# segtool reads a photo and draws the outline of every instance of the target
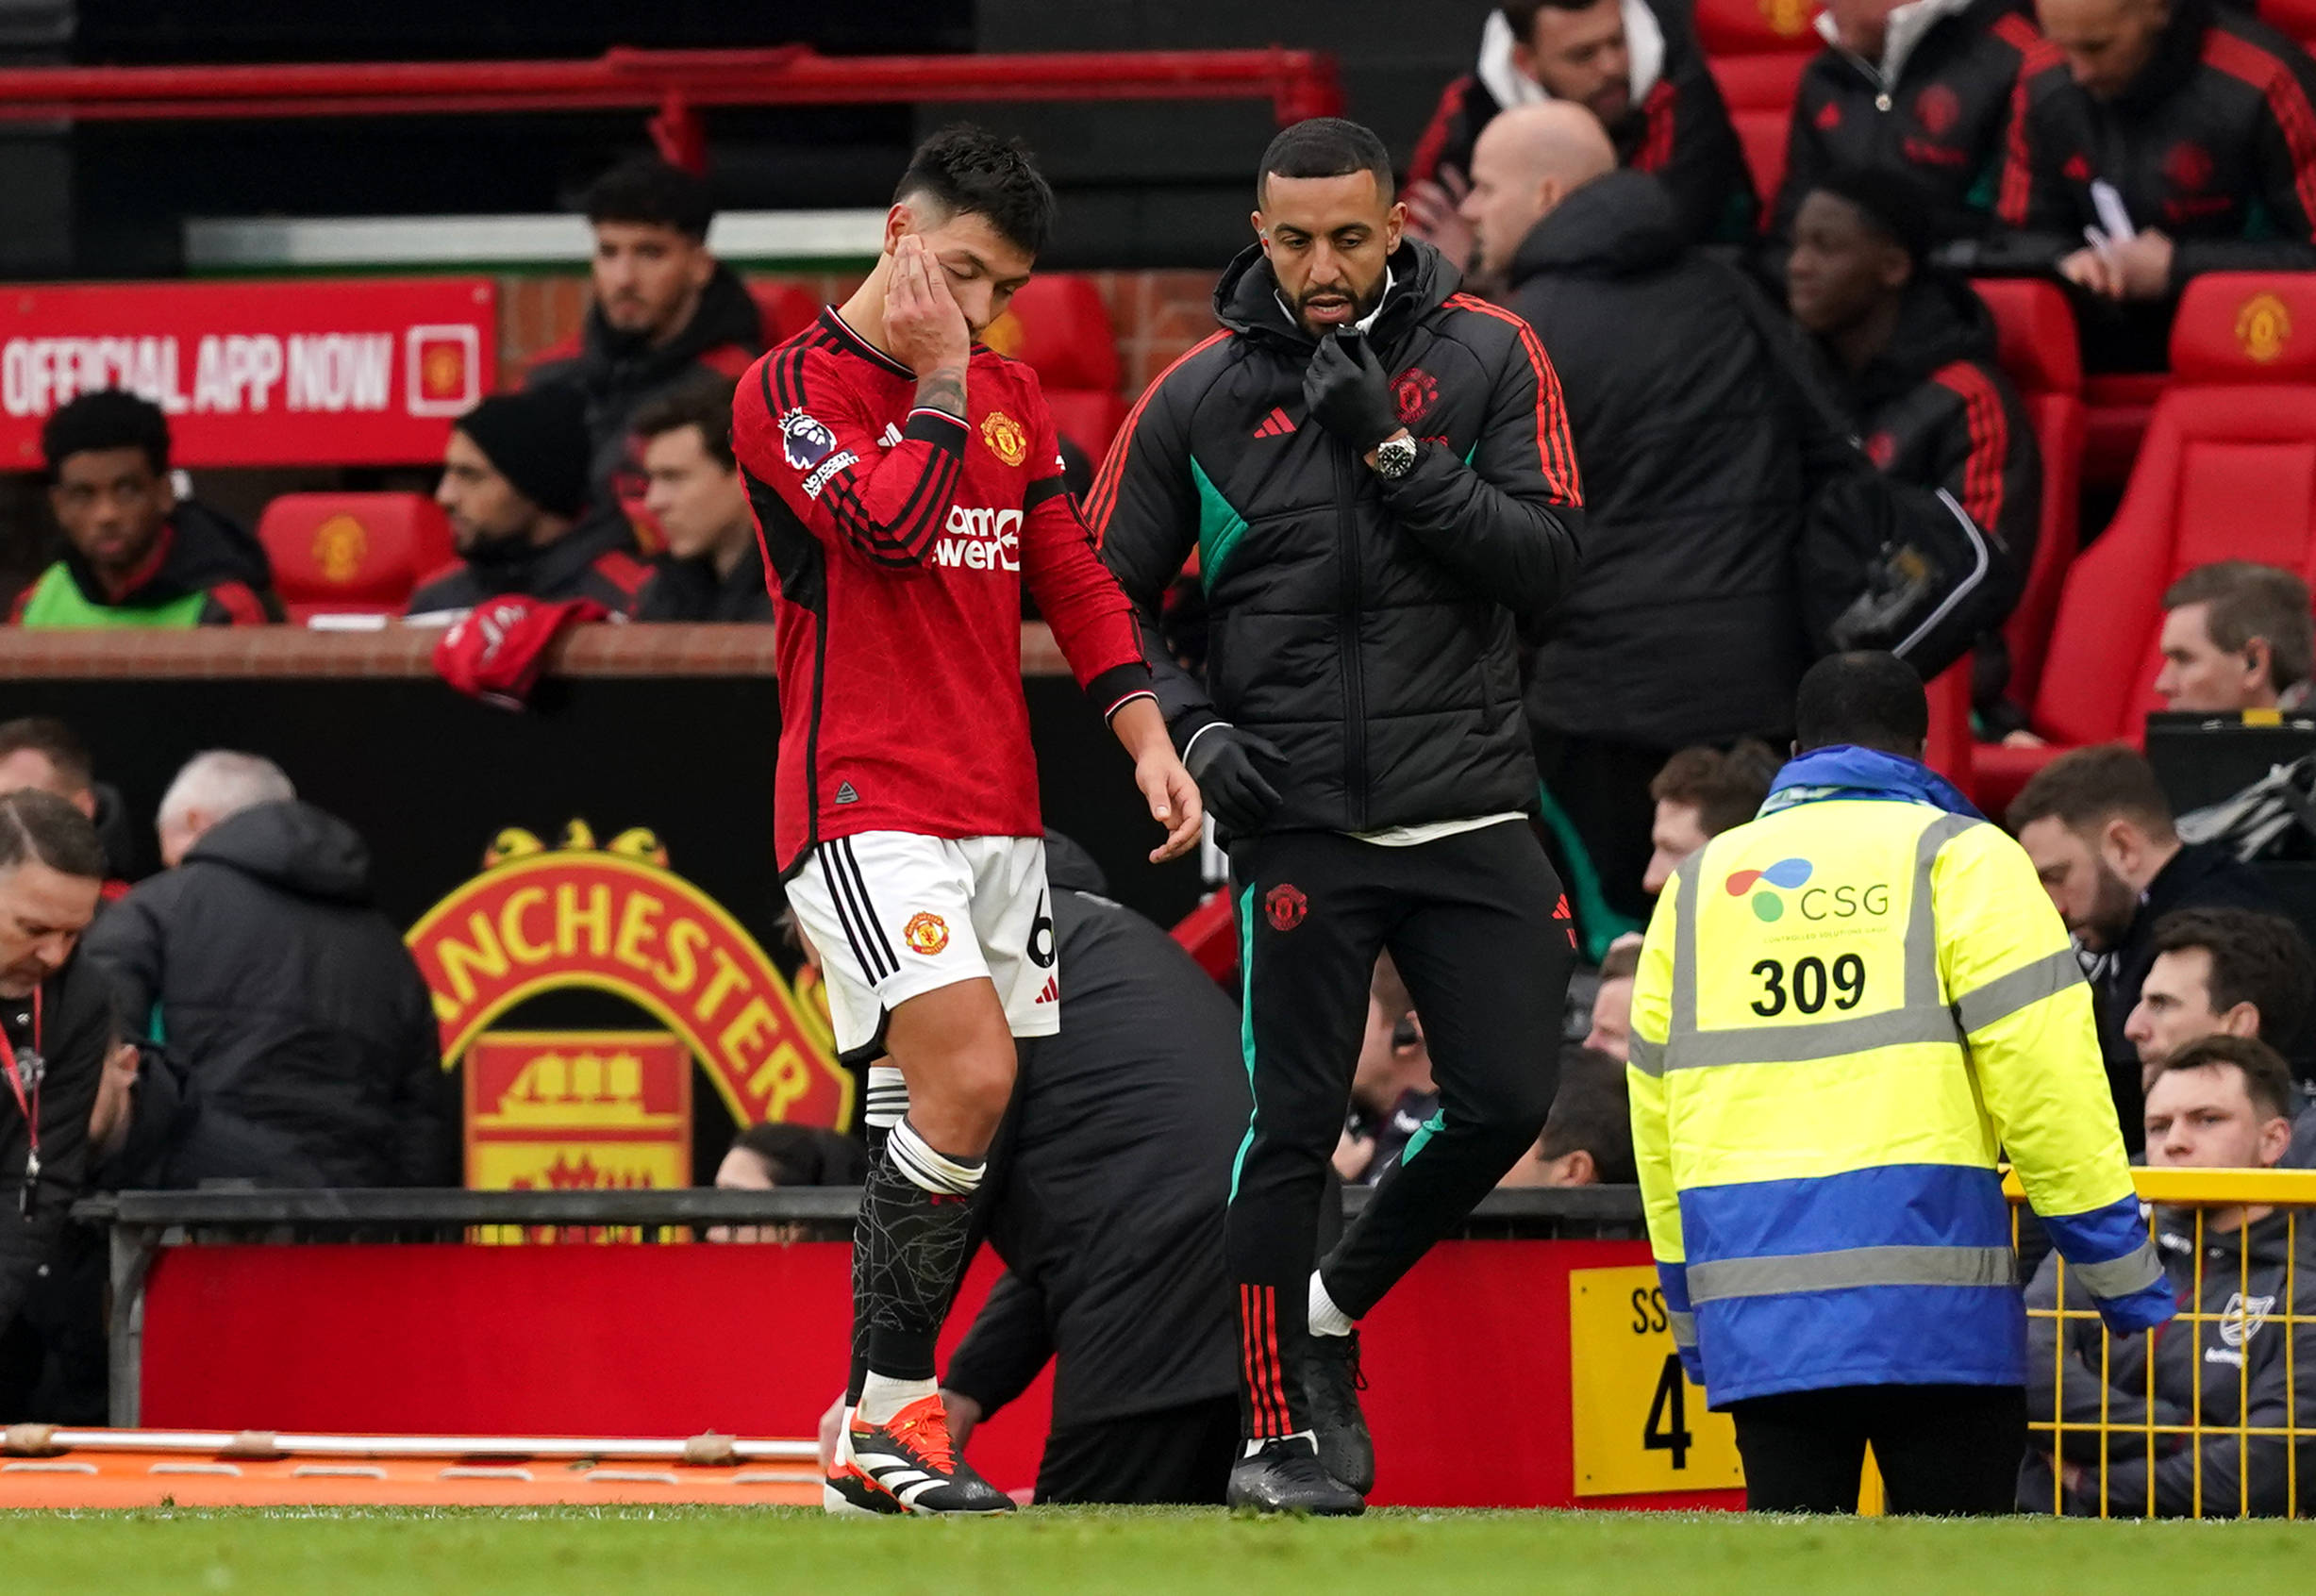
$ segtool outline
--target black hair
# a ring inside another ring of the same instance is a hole
[[[158,405],[125,390],[108,389],[83,393],[53,411],[42,429],[42,445],[50,481],[56,480],[65,460],[76,454],[133,447],[142,450],[156,476],[169,471],[171,441],[167,417]]]
[[[2026,784],[2006,812],[2006,825],[2014,836],[2038,820],[2056,819],[2078,836],[2089,837],[2113,818],[2125,818],[2158,841],[2175,837],[2174,819],[2169,800],[2151,764],[2137,751],[2123,745],[2096,745],[2070,750],[2043,767]]]
[[[2164,916],[2155,926],[2152,953],[2158,954],[2202,949],[2208,956],[2207,1001],[2213,1013],[2224,1014],[2245,1002],[2258,1010],[2260,1039],[2278,1048],[2291,1045],[2307,1017],[2312,992],[2316,992],[2316,960],[2297,924],[2284,916],[2234,907],[2186,908]]]
[[[1844,164],[1824,174],[1812,181],[1811,192],[1824,192],[1851,207],[1870,232],[1900,249],[1919,267],[1938,242],[1934,201],[1920,184],[1904,172]]]
[[[1918,759],[1928,734],[1928,707],[1924,685],[1914,668],[1891,653],[1858,650],[1831,656],[1815,663],[1804,676],[1797,691],[1795,713],[1796,740],[1802,752],[1836,744],[1853,744]]]
[[[27,750],[41,754],[56,771],[62,781],[76,790],[88,791],[93,785],[93,761],[87,746],[66,723],[54,717],[29,716],[0,723],[0,760]]]
[[[636,412],[628,429],[634,436],[647,441],[690,425],[697,429],[707,453],[727,473],[737,469],[732,438],[732,412],[736,380],[709,375],[682,383],[644,403]]]
[[[749,1151],[766,1161],[775,1187],[859,1185],[867,1176],[871,1160],[865,1146],[848,1136],[818,1127],[770,1122],[750,1126],[739,1133],[731,1145]]]
[[[1590,10],[1602,0],[1507,0],[1497,8],[1513,32],[1515,39],[1524,43],[1531,43],[1535,22],[1539,13],[1545,8],[1566,11]]]
[[[612,222],[669,226],[697,242],[705,240],[715,210],[705,181],[656,157],[642,156],[625,160],[596,178],[581,195],[581,208],[590,224]]]
[[[1388,204],[1395,191],[1390,153],[1378,136],[1364,125],[1341,118],[1319,117],[1298,122],[1278,133],[1263,154],[1257,177],[1257,204],[1263,204],[1268,176],[1308,178],[1350,175],[1363,171],[1373,174],[1379,194]]]
[[[1601,1185],[1629,1184],[1637,1180],[1625,1067],[1610,1056],[1570,1043],[1560,1053],[1558,1086],[1536,1151],[1542,1159],[1555,1160],[1579,1150],[1590,1153]]]
[[[2291,1118],[2294,1111],[2290,1066],[2276,1050],[2259,1039],[2215,1035],[2191,1042],[2164,1061],[2158,1075],[2204,1068],[2232,1065],[2243,1073],[2248,1099],[2262,1119]]]
[[[979,215],[1008,241],[1034,258],[1043,250],[1052,231],[1057,206],[1052,190],[1037,168],[1032,153],[1023,140],[1004,138],[971,124],[957,124],[936,132],[917,148],[893,195],[896,204],[923,194],[951,213]]]
[[[35,788],[0,794],[0,870],[12,870],[32,859],[66,875],[101,880],[107,875],[107,859],[92,823],[67,800]]]

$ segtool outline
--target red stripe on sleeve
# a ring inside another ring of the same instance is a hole
[[[1109,451],[1085,496],[1083,518],[1098,549],[1106,536],[1108,518],[1114,507],[1119,483],[1133,437],[1148,405],[1174,372],[1204,351],[1232,336],[1223,329],[1199,341],[1170,364],[1148,385],[1123,423]]]
[[[2294,188],[2305,216],[2316,229],[2316,114],[2298,78],[2284,62],[2264,47],[2215,24],[2207,28],[2203,51],[2204,62],[2258,90],[2283,134],[2294,166]]]
[[[1449,305],[1498,319],[1515,327],[1537,380],[1537,441],[1541,469],[1555,498],[1573,507],[1582,504],[1580,479],[1561,391],[1555,372],[1533,328],[1523,317],[1471,295],[1458,293],[1450,297]]]
[[[1475,79],[1468,75],[1452,81],[1442,94],[1411,156],[1408,175],[1408,184],[1436,179],[1452,122],[1461,111]]]
[[[1983,531],[2000,537],[1999,524],[2004,506],[2004,474],[2008,453],[2008,422],[2000,395],[1984,371],[1970,362],[1955,362],[1933,374],[1932,380],[1962,398],[1972,448],[1964,472],[1964,508]]]
[[[208,590],[207,596],[226,613],[230,624],[267,624],[271,619],[255,591],[244,584],[237,582],[220,583]]]

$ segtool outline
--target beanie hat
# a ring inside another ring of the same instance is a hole
[[[517,490],[544,511],[575,519],[586,506],[592,444],[586,424],[584,400],[575,388],[560,383],[486,398],[455,424]]]
[[[1911,259],[1920,264],[1937,242],[1933,202],[1917,180],[1901,172],[1843,166],[1816,178],[1811,189],[1830,193],[1853,206],[1870,224],[1902,248]]]

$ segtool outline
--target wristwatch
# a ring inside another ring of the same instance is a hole
[[[1386,480],[1396,480],[1408,474],[1415,465],[1419,452],[1417,442],[1410,437],[1402,436],[1387,440],[1375,446],[1373,467],[1377,475]]]

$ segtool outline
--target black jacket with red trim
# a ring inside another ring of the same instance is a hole
[[[1635,74],[1632,108],[1609,129],[1621,165],[1656,175],[1670,191],[1690,241],[1740,242],[1754,233],[1759,206],[1752,176],[1725,103],[1694,35],[1691,8],[1680,0],[1625,0],[1628,39],[1640,19],[1631,15],[1636,7],[1652,20],[1662,42],[1661,62],[1653,77]],[[1476,70],[1449,83],[1417,143],[1407,173],[1408,183],[1436,179],[1443,166],[1468,175],[1473,150],[1481,129],[1505,107],[1503,93],[1525,86],[1525,92],[1541,97],[1542,91],[1525,79],[1513,83],[1509,28],[1491,11]]]
[[[433,574],[419,586],[405,608],[408,616],[468,609],[492,598],[514,593],[549,601],[591,598],[617,615],[631,614],[653,574],[653,567],[638,554],[632,527],[616,509],[591,512],[562,537],[540,548],[492,546],[481,551],[487,557],[459,559]]]
[[[1806,415],[1740,295],[1755,292],[1747,278],[1686,246],[1660,189],[1621,171],[1581,186],[1536,225],[1513,258],[1509,306],[1531,324],[1557,366],[1588,491],[1585,567],[1542,635],[1533,664],[1527,702],[1541,728],[1658,749],[1785,732],[1807,656],[1793,550],[1814,480]],[[1844,449],[1824,470],[1855,469],[1855,452]]]
[[[1401,420],[1422,441],[1415,467],[1388,483],[1309,417],[1301,391],[1315,341],[1285,309],[1259,245],[1239,256],[1215,289],[1215,313],[1225,329],[1183,357],[1141,397],[1097,475],[1086,507],[1106,560],[1141,612],[1158,695],[1180,747],[1218,718],[1271,740],[1287,757],[1273,778],[1284,798],[1268,829],[1366,830],[1532,808],[1538,776],[1521,710],[1517,623],[1549,611],[1575,575],[1581,518],[1579,480],[1550,362],[1527,328],[1508,313],[1458,291],[1458,272],[1428,245],[1409,240],[1391,258],[1392,281],[1367,334],[1392,384]],[[1205,683],[1177,667],[1156,633],[1160,597],[1194,549],[1209,607]]]
[[[546,352],[527,370],[525,388],[568,382],[582,392],[592,450],[591,474],[595,503],[624,505],[634,521],[649,523],[641,507],[644,485],[628,427],[635,413],[652,399],[691,380],[737,379],[765,348],[761,312],[741,278],[728,266],[718,263],[689,323],[666,344],[655,346],[639,337],[614,331],[604,319],[599,307],[591,306],[579,337]]]
[[[148,609],[175,603],[196,592],[207,595],[198,622],[204,625],[254,624],[283,621],[285,613],[273,590],[270,561],[258,540],[236,521],[192,499],[178,500],[147,560],[116,590],[108,587],[81,555],[68,544],[58,563],[89,606],[116,610]],[[48,574],[20,592],[8,620],[23,624],[26,608]]]
[[[1846,373],[1826,359],[1820,370],[1875,466],[1892,478],[1927,489],[1943,489],[1977,525],[2008,547],[2014,572],[2030,570],[2041,525],[2041,462],[2031,424],[2012,385],[1996,362],[1997,336],[1991,314],[1966,282],[1943,274],[1924,273],[1908,285],[1890,344],[1858,373]],[[1974,696],[1984,711],[1994,714],[2008,682],[2008,659],[1995,638],[1978,650]]]
[[[759,546],[752,540],[729,574],[719,575],[708,558],[680,559],[664,554],[653,562],[652,573],[632,611],[632,620],[648,623],[771,623],[775,615]]]
[[[1789,237],[1794,212],[1814,185],[1839,170],[1905,173],[1921,191],[1940,204],[1934,230],[1940,240],[1977,236],[1990,224],[2018,81],[2026,62],[2045,59],[2050,50],[2017,0],[1915,0],[1893,12],[1883,58],[1873,63],[1831,42],[1804,69],[1791,125],[1784,179],[1774,208],[1774,231]]]
[[[2175,0],[2174,15],[2151,62],[2124,92],[2110,101],[2096,100],[2076,86],[2055,50],[2045,50],[2020,83],[1998,202],[2000,220],[2033,236],[2019,246],[2024,253],[2055,259],[2083,246],[2082,228],[2099,223],[2091,184],[2102,180],[2116,189],[2136,229],[2158,229],[2174,241],[2172,289],[2205,272],[2316,269],[2316,62],[2282,34],[2243,13],[2198,0]]]

